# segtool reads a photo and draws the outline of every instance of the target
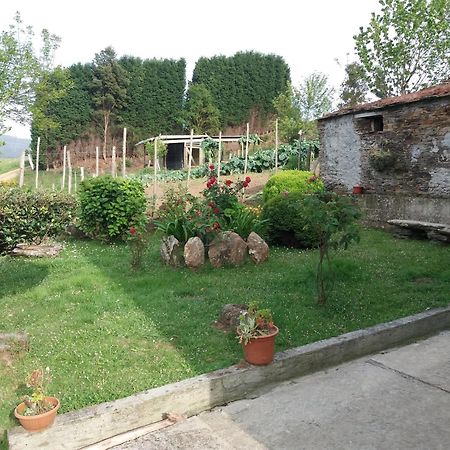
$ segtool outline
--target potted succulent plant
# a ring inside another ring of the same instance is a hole
[[[260,365],[266,365],[272,363],[275,350],[275,338],[279,331],[273,323],[272,312],[268,309],[259,309],[257,302],[251,302],[247,311],[240,315],[239,324],[237,328],[238,338],[243,348],[245,360],[251,364]]]
[[[45,395],[45,391],[48,384],[51,380],[49,367],[45,370],[39,369],[33,371],[27,379],[26,386],[31,389],[31,394],[24,397],[24,401],[17,406],[14,411],[15,416],[26,430],[32,432],[41,430],[51,425],[55,418],[60,405],[59,399]]]

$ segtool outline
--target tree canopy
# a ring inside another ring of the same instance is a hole
[[[382,11],[378,14],[373,13],[369,24],[366,28],[361,27],[358,35],[354,36],[357,54],[360,62],[366,73],[368,84],[372,93],[381,98],[411,92],[449,79],[450,75],[450,0],[379,0]]]

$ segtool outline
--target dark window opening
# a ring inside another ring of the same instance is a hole
[[[360,117],[356,117],[356,128],[358,132],[363,133],[370,133],[381,132],[384,130],[383,115],[372,115],[374,116]]]

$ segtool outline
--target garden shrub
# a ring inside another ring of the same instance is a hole
[[[289,170],[281,171],[271,176],[265,186],[263,193],[263,200],[266,202],[282,193],[288,193],[297,192],[305,194],[323,191],[324,187],[323,182],[312,173],[307,171]]]
[[[79,196],[80,204],[80,229],[88,235],[97,239],[109,241],[117,239],[125,239],[131,226],[142,227],[146,222],[146,197],[142,183],[135,179],[119,178],[113,178],[109,176],[88,179],[81,183]]]
[[[316,247],[319,242],[319,237],[315,230],[307,228],[308,220],[304,212],[304,203],[306,195],[301,192],[286,193],[276,196],[264,204],[262,215],[263,219],[267,221],[266,228],[266,237],[270,243],[283,246],[301,248],[307,248]]]
[[[10,251],[19,243],[38,243],[46,237],[54,237],[63,231],[75,220],[77,208],[76,197],[65,193],[49,191],[33,191],[16,188],[0,187],[0,254]]]

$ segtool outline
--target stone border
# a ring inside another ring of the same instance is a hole
[[[276,354],[273,364],[261,367],[246,365],[242,367],[234,366],[136,394],[132,396],[75,411],[58,416],[52,427],[40,433],[29,433],[17,426],[8,432],[10,450],[45,448],[70,449],[79,449],[116,435],[162,420],[164,414],[170,412],[191,416],[214,407],[251,396],[273,384],[310,373],[385,349],[450,328],[450,305],[449,307],[436,309],[365,329],[352,332],[333,338],[317,342]]]

